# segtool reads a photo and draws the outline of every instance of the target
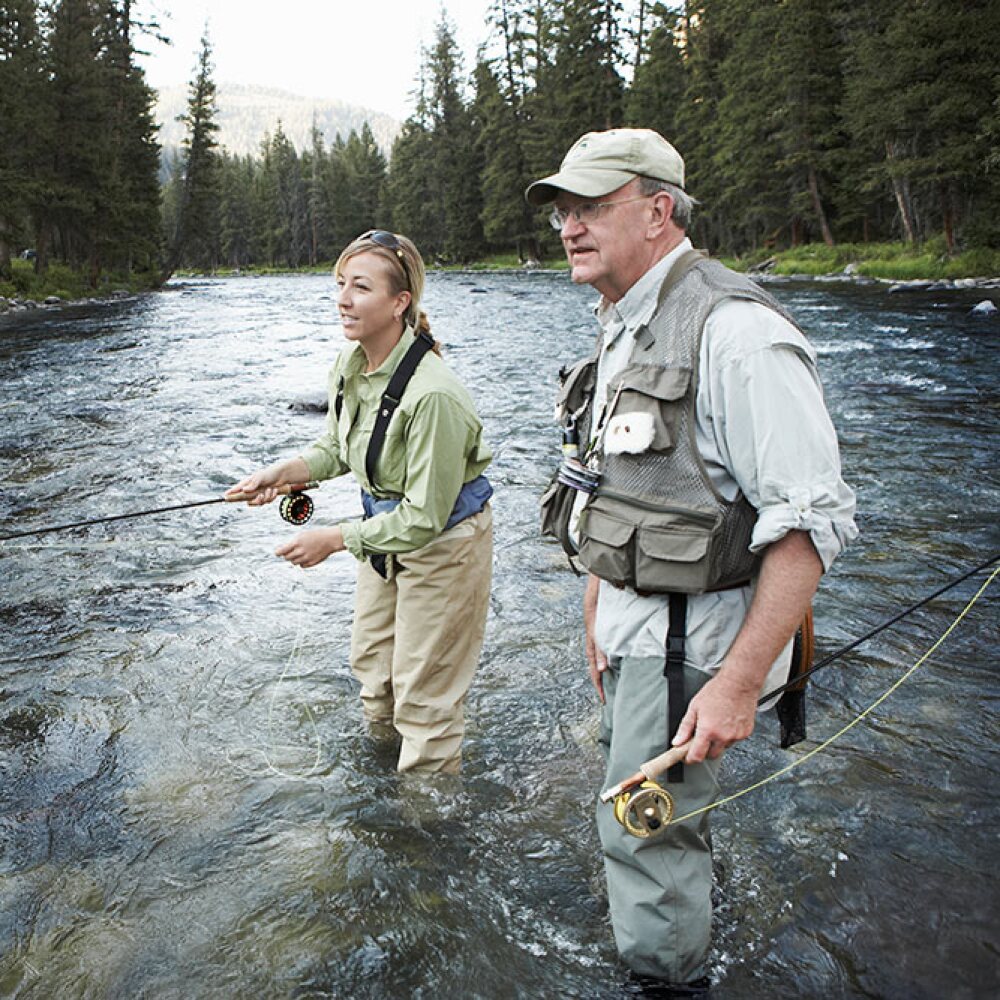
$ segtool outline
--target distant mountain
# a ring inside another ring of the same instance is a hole
[[[279,120],[285,134],[299,151],[309,148],[314,118],[328,146],[338,133],[346,139],[352,129],[359,131],[366,120],[386,156],[401,124],[387,114],[373,111],[335,99],[308,98],[278,90],[235,84],[219,84],[217,96],[219,133],[217,141],[231,153],[259,155],[261,142],[266,134],[274,134]],[[184,125],[175,119],[187,110],[188,86],[160,88],[156,108],[156,120],[161,125],[159,140],[165,151],[179,147],[184,135]]]

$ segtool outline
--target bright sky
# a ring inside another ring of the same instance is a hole
[[[140,20],[155,16],[173,44],[169,47],[146,38],[139,41],[139,48],[151,49],[150,55],[139,58],[151,87],[187,84],[193,77],[202,33],[207,23],[213,50],[215,84],[242,83],[281,89],[304,96],[339,99],[404,119],[412,110],[411,93],[415,88],[422,47],[429,45],[444,7],[462,53],[466,76],[472,71],[477,47],[487,39],[486,16],[492,0],[138,0],[133,7]]]

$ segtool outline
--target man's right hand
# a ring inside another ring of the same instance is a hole
[[[607,668],[607,658],[603,651],[598,647],[594,638],[594,628],[596,617],[600,581],[598,577],[590,574],[584,596],[585,651],[589,666],[590,676],[602,704],[606,701],[603,686],[603,674]]]

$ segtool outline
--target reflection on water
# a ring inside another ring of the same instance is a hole
[[[391,771],[394,750],[364,734],[347,656],[354,569],[346,556],[303,574],[273,558],[273,546],[291,530],[272,509],[210,507],[0,545],[2,648],[0,668],[0,995],[24,997],[612,997],[622,976],[611,940],[592,813],[602,773],[595,748],[596,710],[581,657],[580,582],[537,533],[537,500],[559,449],[551,418],[555,371],[592,347],[591,293],[559,275],[431,275],[426,305],[451,362],[475,395],[495,450],[496,580],[482,665],[470,698],[464,780],[446,783],[402,779]],[[988,594],[939,653],[866,722],[803,767],[717,812],[717,997],[977,997],[997,984],[996,788],[995,597]],[[321,429],[326,370],[341,340],[326,277],[197,281],[140,301],[0,319],[0,521],[5,531],[211,497],[261,462],[297,450]],[[825,582],[817,602],[819,654],[833,649],[985,557],[997,546],[995,322],[967,318],[971,299],[889,296],[881,289],[775,285],[816,343],[849,481],[858,489],[862,537]],[[863,710],[932,644],[974,591],[971,581],[818,676],[810,702],[812,739],[826,738]],[[725,787],[742,789],[789,762],[766,718],[753,739],[729,752]],[[358,512],[354,485],[327,483],[317,496],[319,522]]]

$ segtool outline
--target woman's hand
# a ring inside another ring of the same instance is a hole
[[[243,493],[253,495],[247,502],[249,506],[260,506],[271,502],[279,496],[277,487],[284,485],[305,483],[310,479],[308,467],[300,457],[275,463],[251,474],[226,491],[225,497],[238,496]]]
[[[226,492],[226,497],[242,494],[253,494],[246,502],[251,506],[258,506],[272,502],[279,495],[276,488],[282,483],[279,471],[274,465],[257,471],[237,483]]]
[[[320,528],[301,532],[289,542],[279,547],[275,554],[302,568],[309,568],[322,562],[330,555],[345,549],[342,531],[338,525],[328,528]]]

